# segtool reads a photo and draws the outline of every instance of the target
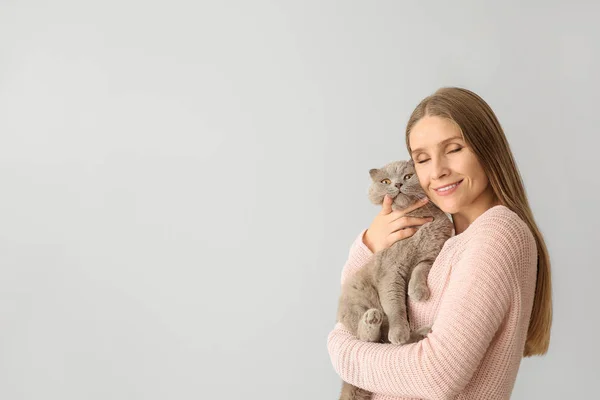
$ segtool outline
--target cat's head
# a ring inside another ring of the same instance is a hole
[[[378,169],[371,169],[369,173],[372,179],[368,192],[369,199],[374,204],[381,205],[386,194],[394,199],[394,204],[401,208],[403,208],[426,196],[419,183],[418,178],[415,172],[414,163],[411,159],[407,161],[397,161],[391,162]]]

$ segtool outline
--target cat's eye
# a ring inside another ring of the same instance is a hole
[[[391,180],[386,178],[387,179],[384,179],[380,182],[386,184],[390,184],[391,182]]]
[[[407,180],[411,178],[413,174],[408,174],[404,176],[404,180]]]

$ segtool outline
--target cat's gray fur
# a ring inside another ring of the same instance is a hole
[[[338,310],[337,320],[362,340],[373,342],[384,342],[398,345],[419,341],[429,332],[429,326],[410,333],[406,305],[406,293],[415,301],[423,301],[429,298],[427,279],[430,268],[448,238],[453,234],[453,223],[443,211],[430,202],[406,215],[417,217],[434,217],[434,221],[425,223],[410,237],[396,242],[388,248],[377,252],[367,264],[346,280],[342,286]],[[392,210],[404,209],[425,195],[419,183],[414,167],[413,160],[391,162],[379,169],[373,169],[369,171],[372,181],[368,194],[371,203],[381,205],[386,194],[393,198]],[[371,398],[371,393],[344,382],[340,400],[367,400]],[[381,183],[388,178],[392,183]],[[408,179],[404,179],[408,175],[413,175]]]

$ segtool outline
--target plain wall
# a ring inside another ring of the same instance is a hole
[[[590,398],[597,390],[600,314],[597,309],[600,274],[594,248],[598,246],[600,83],[598,1],[541,2],[253,1],[37,1],[0,1],[0,379],[0,398],[8,400],[155,399],[336,399],[342,382],[331,366],[326,347],[327,335],[334,325],[341,271],[352,241],[380,210],[367,201],[368,170],[408,156],[404,144],[405,123],[418,102],[441,86],[463,86],[481,95],[497,113],[520,169],[534,214],[548,245],[552,261],[554,312],[551,346],[547,356],[523,359],[512,399]]]

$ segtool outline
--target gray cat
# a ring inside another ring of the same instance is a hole
[[[375,253],[367,264],[344,282],[340,295],[337,319],[356,336],[361,340],[372,342],[383,342],[397,345],[419,341],[430,331],[429,326],[410,333],[406,305],[406,292],[414,301],[423,301],[429,298],[427,279],[430,268],[448,238],[453,234],[453,224],[446,214],[430,201],[423,206],[405,215],[416,217],[426,217],[433,216],[434,220],[421,225],[411,237],[398,241],[388,248]],[[380,169],[373,169],[369,171],[372,181],[368,194],[371,203],[381,205],[386,194],[393,198],[392,210],[403,209],[426,196],[419,183],[414,167],[413,160],[390,162]],[[367,400],[371,398],[371,393],[344,382],[339,400]]]

